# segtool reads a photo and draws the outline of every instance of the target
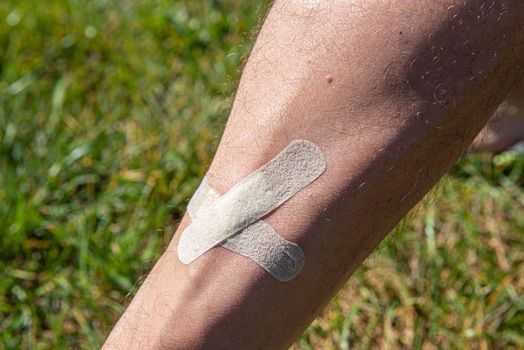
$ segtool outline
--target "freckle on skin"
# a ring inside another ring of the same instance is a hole
[[[331,75],[327,75],[326,78],[327,83],[330,84],[333,82],[333,77]]]

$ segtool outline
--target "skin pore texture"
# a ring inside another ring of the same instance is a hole
[[[319,146],[327,162],[326,171],[317,179],[263,219],[288,241],[299,244],[306,256],[302,273],[289,282],[279,282],[251,260],[219,246],[213,248],[188,265],[181,264],[176,253],[181,232],[192,222],[188,214],[184,217],[172,241],[103,346],[107,349],[284,349],[290,346],[382,239],[431,188],[465,150],[496,108],[518,83],[524,59],[524,2],[520,0],[492,1],[384,1],[282,1],[275,2],[266,19],[243,73],[224,134],[208,174],[209,185],[221,195],[272,158],[295,139],[308,140]]]

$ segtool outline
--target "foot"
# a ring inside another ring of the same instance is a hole
[[[524,139],[524,108],[519,104],[507,101],[503,103],[496,111],[490,120],[474,140],[471,147],[472,150],[477,152],[498,153],[506,150],[520,141]]]

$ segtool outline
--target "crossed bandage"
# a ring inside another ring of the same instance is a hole
[[[182,233],[178,246],[178,255],[181,262],[188,264],[213,247],[220,245],[257,263],[279,281],[290,281],[301,271],[304,264],[304,254],[300,246],[284,239],[268,224],[261,219],[281,205],[299,191],[311,183],[325,171],[326,162],[318,146],[306,140],[294,140],[273,159],[232,187],[228,192],[221,196],[209,186],[205,177],[188,205],[188,211],[192,221]]]

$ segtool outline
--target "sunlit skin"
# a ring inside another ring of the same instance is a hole
[[[214,248],[189,265],[183,265],[177,258],[176,249],[180,234],[191,220],[186,214],[171,243],[108,338],[105,349],[284,349],[290,346],[374,248],[450,167],[465,150],[498,106],[517,85],[524,59],[524,3],[520,0],[492,1],[283,1],[276,1],[265,20],[242,76],[225,132],[208,174],[210,185],[222,193],[270,159],[294,139],[300,138],[312,141],[322,149],[328,164],[326,173],[264,219],[286,239],[297,243],[303,248],[306,258],[303,272],[291,282],[280,283],[250,260],[221,247]]]

